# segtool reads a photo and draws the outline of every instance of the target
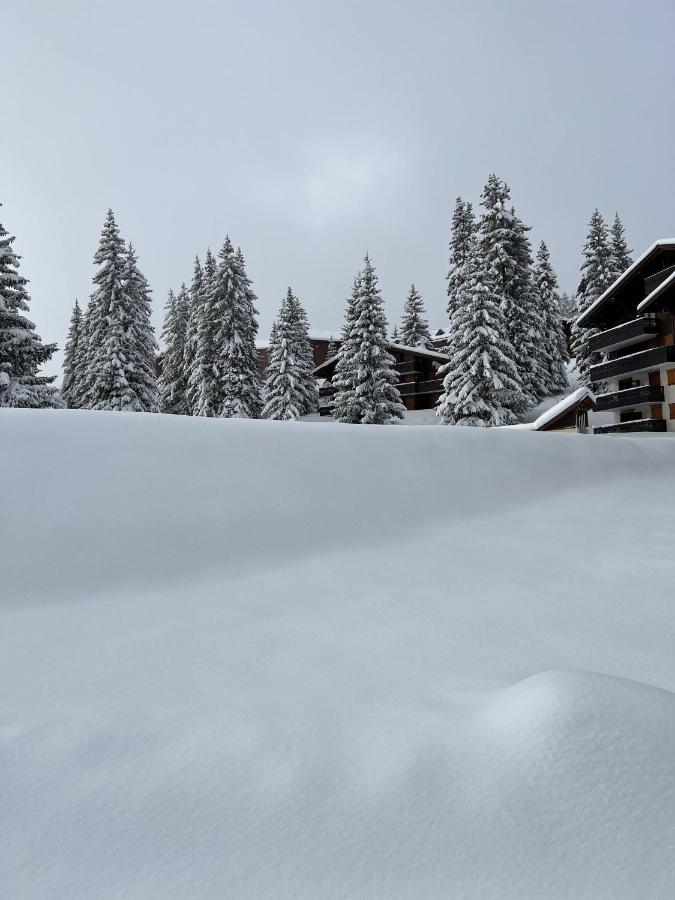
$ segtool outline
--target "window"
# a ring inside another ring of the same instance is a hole
[[[670,405],[669,403],[669,416],[670,420],[675,419],[675,404],[671,403]]]
[[[675,385],[675,369],[671,369],[667,370],[667,381],[668,385]]]

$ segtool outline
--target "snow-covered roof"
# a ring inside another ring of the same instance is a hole
[[[659,248],[667,246],[675,246],[675,238],[669,239],[660,239],[656,241],[606,289],[576,321],[576,325],[583,326],[587,321],[593,312],[603,305],[610,297],[645,261],[650,256]]]
[[[554,406],[547,410],[538,417],[532,425],[533,430],[540,430],[574,408],[578,403],[587,397],[594,404],[595,398],[592,392],[586,387],[580,387],[565,397]]]
[[[389,348],[393,348],[400,351],[408,351],[422,356],[426,356],[446,361],[449,359],[448,355],[436,350],[430,350],[423,346],[411,346],[390,342],[388,345]]]
[[[329,342],[335,340],[342,340],[342,334],[340,328],[333,331],[310,329],[309,332],[309,336],[310,340],[321,341],[325,341]],[[256,349],[267,349],[270,345],[269,337],[268,339],[260,339],[256,341]]]
[[[642,311],[648,308],[660,295],[667,287],[675,282],[675,270],[670,275],[661,282],[637,307],[638,311]]]

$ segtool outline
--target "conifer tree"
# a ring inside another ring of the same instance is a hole
[[[80,404],[79,387],[77,373],[77,365],[80,354],[85,348],[82,340],[83,324],[83,317],[77,298],[74,305],[67,339],[64,348],[63,377],[61,389],[61,397],[67,408],[78,408]]]
[[[403,345],[411,347],[424,346],[431,338],[428,322],[426,318],[423,300],[413,283],[405,302],[401,325],[401,336],[400,341]]]
[[[450,266],[447,278],[448,283],[447,290],[448,301],[447,306],[448,322],[452,318],[453,312],[457,304],[462,286],[463,269],[469,251],[472,245],[472,240],[476,231],[476,224],[471,203],[463,201],[461,197],[457,197],[452,220],[452,227],[450,243]],[[448,352],[452,352],[452,333],[448,334]]]
[[[218,415],[218,403],[216,395],[215,336],[217,324],[213,307],[213,293],[216,277],[217,263],[209,247],[206,253],[200,292],[201,297],[198,324],[198,333],[193,367],[188,380],[189,393],[193,415],[212,417]],[[234,249],[229,245],[230,253]],[[228,238],[225,244],[229,244]]]
[[[520,318],[518,328],[514,330],[513,337],[518,343],[514,346],[519,376],[531,404],[535,404],[549,394],[549,371],[552,363],[545,333],[546,329],[545,312],[541,306],[535,282],[530,242],[527,233],[530,229],[516,215],[512,207],[516,269],[514,293]]]
[[[367,254],[358,284],[358,291],[348,312],[347,321],[349,325],[348,334],[341,350],[338,365],[338,389],[335,397],[334,416],[340,421],[354,422],[366,424],[384,424],[404,416],[405,410],[396,387],[398,378],[394,368],[394,358],[387,352],[387,324],[382,300],[377,282],[377,275]]]
[[[159,393],[156,370],[157,345],[151,320],[151,312],[150,289],[147,280],[139,268],[136,253],[131,243],[129,243],[126,256],[126,264],[123,275],[123,284],[124,294],[128,301],[127,317],[128,321],[125,337],[127,348],[127,354],[131,364],[127,376],[127,381],[137,400],[135,405],[138,411],[159,412]]]
[[[258,356],[255,344],[257,332],[256,310],[254,304],[256,298],[251,288],[251,283],[246,274],[244,259],[239,249],[235,255],[228,238],[219,254],[219,263],[211,293],[211,314],[217,326],[214,347],[215,392],[217,414],[225,418],[259,418],[262,409],[260,380],[258,372]]]
[[[498,305],[502,313],[505,339],[501,345],[501,351],[514,365],[508,367],[510,388],[502,398],[502,403],[519,419],[535,399],[529,394],[520,377],[520,370],[527,368],[528,362],[525,357],[528,323],[521,305],[522,271],[518,246],[518,227],[513,213],[506,205],[511,196],[508,186],[496,176],[491,174],[481,196],[481,204],[484,210],[480,221],[478,239],[479,244],[477,257],[484,268],[484,276],[480,285],[491,293],[491,305]]]
[[[184,367],[187,386],[186,391],[186,402],[189,415],[197,415],[198,404],[201,386],[200,370],[196,363],[198,348],[200,324],[203,313],[204,302],[203,275],[201,264],[198,256],[196,255],[190,291],[190,295],[186,328],[184,355]]]
[[[565,321],[571,322],[575,318],[576,308],[576,303],[574,297],[563,291],[557,298],[558,300],[559,311],[562,318]]]
[[[632,263],[631,251],[629,250],[625,236],[625,230],[622,221],[616,212],[611,231],[611,265],[615,281]]]
[[[568,386],[566,364],[568,359],[566,338],[557,293],[557,279],[551,264],[549,251],[544,241],[542,241],[537,252],[535,272],[535,281],[539,307],[543,316],[543,336],[542,345],[546,367],[546,393],[556,394],[565,390]]]
[[[360,297],[362,272],[358,272],[354,279],[351,293],[346,303],[345,316],[342,332],[342,339],[338,352],[338,358],[332,383],[335,390],[333,401],[333,416],[336,421],[354,424],[359,421],[355,398],[356,386],[354,357],[356,348],[352,333],[357,317],[357,311]]]
[[[331,338],[328,344],[326,351],[326,360],[330,359],[336,356],[338,352],[340,343],[337,339]]]
[[[187,394],[187,372],[185,364],[185,351],[187,328],[190,311],[190,296],[184,283],[178,295],[170,290],[165,308],[166,310],[162,337],[166,347],[163,358],[160,382],[160,410],[164,413],[180,415],[190,415]]]
[[[400,344],[401,342],[398,326],[395,324],[391,332],[390,338],[392,343],[396,344]]]
[[[0,222],[0,407],[57,408],[63,405],[58,392],[52,385],[54,377],[38,376],[39,367],[50,360],[56,349],[56,344],[43,344],[39,335],[35,331],[35,325],[23,314],[29,312],[29,296],[26,289],[27,279],[19,274],[20,257],[11,247],[14,241]]]
[[[317,381],[314,375],[314,353],[309,334],[309,327],[306,312],[299,299],[289,288],[290,296],[291,321],[293,328],[293,338],[296,350],[299,373],[299,384],[303,399],[302,408],[305,415],[315,412],[318,407],[318,388]]]
[[[615,280],[610,242],[607,227],[600,212],[596,209],[591,218],[587,237],[583,252],[583,260],[581,268],[581,278],[576,297],[576,314],[577,318],[587,311],[590,307]],[[575,322],[572,328],[572,347],[576,360],[576,365],[581,382],[591,387],[593,391],[598,391],[600,385],[592,385],[590,378],[590,367],[602,361],[599,352],[591,352],[589,348],[589,339],[600,331],[597,327],[581,327]]]
[[[444,392],[439,400],[437,413],[446,424],[481,426],[493,426],[514,423],[515,416],[507,404],[519,386],[516,368],[512,358],[512,348],[505,334],[505,323],[498,294],[486,282],[487,268],[476,239],[472,237],[464,261],[450,325],[454,337],[451,360],[438,371],[443,378]]]
[[[298,311],[299,304],[289,287],[271,332],[269,354],[269,360],[265,385],[265,403],[262,414],[267,419],[298,419],[311,407],[316,405],[316,387],[308,385],[306,347],[308,342],[302,328],[302,321]]]

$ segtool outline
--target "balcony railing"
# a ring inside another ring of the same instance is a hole
[[[396,363],[394,367],[399,374],[411,374],[417,372],[417,366],[416,362],[412,361],[406,361],[404,362]]]
[[[668,346],[664,345],[646,350],[593,366],[590,369],[591,382],[599,382],[626,374],[647,370],[675,361],[675,346]]]
[[[645,385],[633,388],[617,391],[596,396],[595,411],[603,411],[646,404],[656,404],[664,401],[664,386]]]
[[[443,389],[443,379],[433,379],[431,380],[419,382],[418,387],[418,393],[428,393],[441,392]]]
[[[655,433],[667,431],[666,422],[664,419],[647,419],[640,419],[609,425],[596,426],[594,429],[595,434],[629,433],[650,432]]]
[[[639,343],[659,335],[656,320],[645,318],[638,318],[602,332],[590,338],[588,344],[591,352],[604,351],[609,351]]]
[[[417,384],[414,382],[410,382],[406,383],[401,383],[396,386],[401,396],[408,396],[417,393]]]
[[[648,296],[652,292],[675,271],[675,265],[672,265],[644,279],[645,291],[645,296]]]

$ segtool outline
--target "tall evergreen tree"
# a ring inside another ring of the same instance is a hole
[[[350,322],[349,333],[341,350],[338,365],[343,371],[336,373],[338,380],[334,411],[335,417],[340,421],[368,424],[384,424],[404,416],[405,410],[396,386],[398,379],[394,367],[395,360],[387,351],[387,324],[375,270],[367,254],[360,277],[358,294],[347,318]]]
[[[37,375],[40,366],[49,361],[57,348],[55,344],[43,344],[41,338],[35,332],[35,325],[23,314],[29,311],[29,297],[26,289],[27,279],[18,273],[20,256],[11,248],[14,241],[0,222],[0,407],[21,407],[36,408],[61,407],[62,403],[57,390],[51,386],[55,378]]]
[[[516,216],[514,208],[511,209],[515,229],[514,243],[517,266],[514,289],[520,320],[520,325],[513,334],[513,339],[518,341],[514,348],[516,352],[516,361],[521,382],[531,404],[535,404],[549,394],[549,372],[551,361],[545,333],[546,327],[545,312],[541,306],[536,287],[530,243],[527,233],[530,229]]]
[[[538,248],[534,275],[539,307],[543,316],[543,336],[542,345],[546,367],[546,390],[548,394],[556,394],[568,388],[566,365],[568,359],[566,339],[557,291],[557,279],[551,264],[549,251],[543,240]]]
[[[258,328],[256,319],[257,311],[254,305],[256,298],[245,270],[245,262],[240,250],[234,253],[228,238],[219,255],[219,264],[211,294],[211,310],[218,327],[215,336],[215,379],[218,415],[227,418],[258,418],[262,410],[261,387],[258,371],[258,356],[255,343]]]
[[[501,401],[518,419],[534,401],[523,384],[520,373],[528,364],[525,354],[528,343],[526,331],[529,326],[521,304],[521,264],[518,245],[518,225],[512,212],[506,205],[511,196],[508,186],[496,176],[491,174],[481,196],[481,204],[484,210],[480,220],[478,240],[479,244],[477,257],[485,268],[481,285],[491,293],[491,304],[499,305],[502,314],[506,340],[501,345],[501,352],[514,364],[510,368],[509,389]]]
[[[215,337],[217,322],[213,304],[213,293],[216,279],[217,265],[215,258],[209,248],[206,253],[200,292],[201,297],[196,348],[193,366],[188,381],[193,415],[212,417],[218,415],[218,402],[216,394]],[[227,238],[226,243],[229,247],[229,252],[234,252]]]
[[[67,339],[64,348],[63,377],[61,389],[61,396],[67,408],[79,408],[81,400],[77,366],[80,355],[84,350],[83,335],[83,317],[78,300],[75,300]]]
[[[423,301],[414,284],[412,284],[407,298],[405,302],[401,325],[400,340],[403,345],[411,347],[424,346],[431,338]]]
[[[625,230],[622,221],[616,212],[611,231],[611,263],[614,279],[618,278],[632,263],[631,251],[629,250],[625,236]]]
[[[516,368],[512,358],[512,347],[506,336],[506,329],[499,296],[486,282],[486,274],[489,270],[481,256],[481,249],[476,239],[472,237],[463,265],[450,325],[453,336],[451,360],[438,371],[443,378],[444,392],[439,400],[437,412],[445,424],[492,426],[514,423],[515,417],[507,403],[519,388]]]
[[[581,268],[581,278],[576,297],[576,312],[577,318],[585,312],[615,280],[610,242],[607,226],[600,212],[596,209],[591,218],[587,237],[583,252],[583,260]],[[594,327],[580,327],[575,322],[572,328],[572,347],[576,360],[576,365],[581,382],[590,386],[592,390],[598,391],[599,385],[591,384],[590,375],[590,367],[600,362],[602,358],[599,352],[591,352],[589,348],[589,339],[600,331]]]
[[[316,407],[317,395],[316,387],[310,368],[308,377],[307,354],[308,339],[300,312],[301,306],[289,287],[272,330],[270,339],[269,360],[265,385],[265,403],[262,414],[264,418],[277,419],[297,419]]]
[[[450,266],[447,278],[448,283],[447,288],[448,301],[447,306],[448,322],[452,318],[453,312],[458,303],[461,290],[464,267],[476,230],[476,224],[471,203],[463,201],[461,197],[457,197],[452,219],[452,227],[450,243]],[[447,350],[451,353],[452,334],[449,332]]]
[[[124,294],[128,301],[128,321],[125,338],[128,349],[126,351],[131,364],[127,376],[127,381],[137,400],[136,407],[138,411],[159,412],[159,391],[156,370],[157,345],[151,320],[150,288],[147,280],[139,268],[137,256],[131,242],[127,250],[125,269],[123,275]]]
[[[293,325],[301,392],[303,396],[303,414],[310,414],[316,411],[318,407],[318,388],[317,381],[314,375],[314,353],[309,333],[309,325],[305,309],[296,295],[290,290],[291,321]]]
[[[201,373],[199,368],[196,364],[198,348],[200,325],[204,310],[203,274],[201,264],[198,256],[196,255],[190,291],[190,296],[186,329],[184,355],[184,366],[187,385],[186,392],[188,415],[196,415],[198,411],[198,405],[201,387]]]
[[[184,283],[178,295],[170,290],[165,308],[166,310],[162,337],[165,345],[160,382],[160,410],[164,413],[183,415],[190,415],[187,393],[187,372],[185,364],[185,350],[188,322],[190,311],[190,296]]]
[[[356,391],[355,364],[354,360],[356,345],[355,339],[352,339],[352,334],[358,314],[358,306],[360,297],[362,272],[358,272],[354,279],[350,296],[347,300],[342,331],[342,339],[338,352],[338,358],[332,383],[335,390],[333,406],[333,416],[337,421],[354,424],[359,421],[359,412],[355,403]]]

